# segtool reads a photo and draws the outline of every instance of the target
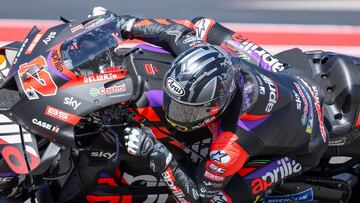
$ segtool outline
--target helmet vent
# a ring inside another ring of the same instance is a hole
[[[345,100],[342,107],[342,111],[343,113],[347,113],[350,112],[351,108],[351,97],[352,96],[348,95]]]
[[[328,94],[329,93],[333,92],[333,88],[332,87],[328,87],[327,90]]]
[[[315,58],[312,60],[314,64],[319,64],[320,63],[320,59],[316,58]]]
[[[321,64],[325,64],[328,60],[329,58],[328,57],[324,57],[321,61]]]
[[[334,115],[334,119],[339,120],[343,119],[342,118],[342,114],[340,113]]]

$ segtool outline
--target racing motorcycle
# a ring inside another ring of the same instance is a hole
[[[162,78],[174,57],[163,49],[146,44],[138,44],[130,47],[126,46],[121,36],[114,16],[88,18],[85,22],[71,22],[63,18],[61,24],[46,30],[32,29],[23,42],[15,42],[0,48],[0,69],[1,86],[0,99],[0,148],[1,152],[0,171],[0,185],[2,201],[17,200],[35,202],[84,202],[175,202],[163,181],[152,172],[144,160],[128,155],[124,150],[123,130],[129,126],[149,126],[155,134],[173,153],[175,158],[184,166],[190,170],[207,155],[212,133],[205,129],[193,135],[185,135],[160,122],[164,117],[161,110],[162,96]],[[332,127],[333,134],[332,145],[318,168],[299,177],[290,178],[275,188],[263,198],[263,202],[308,201],[345,202],[349,201],[359,173],[359,161],[360,153],[357,149],[359,143],[357,126],[341,121],[349,116],[356,116],[358,103],[350,103],[355,100],[333,102],[337,104],[350,104],[350,108],[337,105],[330,106],[344,86],[358,83],[355,79],[359,71],[355,58],[321,51],[304,53],[297,49],[277,54],[280,59],[293,65],[300,64],[298,71],[305,71],[312,75],[325,90],[329,85],[334,91],[328,91],[329,102],[326,123]],[[346,75],[348,80],[342,84],[332,84],[327,71],[335,66],[338,74]],[[335,156],[349,156],[350,160],[334,164],[329,160]],[[9,51],[17,51],[13,59],[8,59]],[[226,202],[226,197],[218,197],[215,202]],[[349,90],[350,96],[356,98],[357,94]]]

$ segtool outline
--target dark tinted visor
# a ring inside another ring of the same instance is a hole
[[[211,102],[211,103],[216,105],[186,105],[178,102],[172,99],[165,93],[163,103],[165,112],[167,113],[167,117],[173,121],[175,122],[184,123],[192,123],[204,120],[217,113],[218,109],[216,103],[218,102]]]

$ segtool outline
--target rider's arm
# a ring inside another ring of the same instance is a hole
[[[183,169],[173,157],[171,152],[159,141],[154,136],[150,129],[144,127],[141,129],[136,129],[128,130],[127,143],[129,153],[143,157],[147,159],[152,170],[160,176],[167,185],[174,195],[178,202],[206,202],[224,188],[233,175],[243,166],[249,155],[237,142],[238,136],[228,131],[222,132],[218,139],[211,144],[210,151],[210,158],[204,161],[197,167],[196,176],[193,180],[190,175]]]
[[[260,46],[243,36],[239,33],[237,33],[223,26],[219,23],[214,20],[215,19],[198,17],[193,19],[194,27],[197,36],[201,38],[210,44],[218,45],[230,52],[235,52],[241,55],[245,55],[247,57],[241,57],[244,59],[250,59],[250,63],[251,62],[267,70],[277,72],[283,70],[285,65],[277,59],[267,51]]]
[[[166,19],[141,19],[131,18],[125,21],[124,29],[122,32],[125,37],[129,39],[139,39],[144,41],[164,48],[169,51],[176,56],[187,50],[192,47],[206,43],[201,39],[196,37],[190,21],[183,21],[180,25],[180,22],[178,21]]]

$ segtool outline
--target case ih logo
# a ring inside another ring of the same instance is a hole
[[[58,120],[74,125],[76,125],[81,118],[81,117],[72,114],[61,110],[50,106],[47,106],[46,110],[45,111],[45,115],[53,118],[57,120]]]

